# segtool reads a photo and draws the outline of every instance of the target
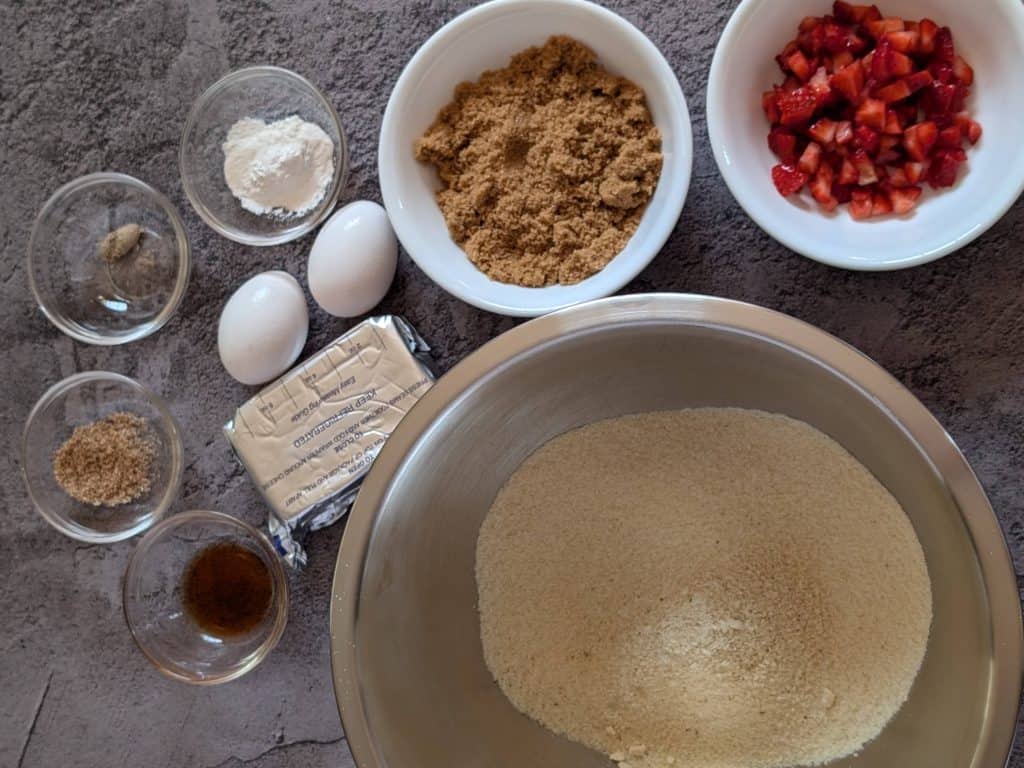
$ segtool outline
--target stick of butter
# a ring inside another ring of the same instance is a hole
[[[294,566],[304,565],[306,557],[300,543],[301,535],[333,523],[348,511],[363,480],[384,443],[407,412],[433,384],[434,378],[425,361],[430,348],[407,322],[397,316],[381,316],[365,320],[242,405],[223,429],[242,465],[272,510],[267,524],[272,538],[284,558]]]

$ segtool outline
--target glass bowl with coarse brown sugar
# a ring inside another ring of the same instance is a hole
[[[97,371],[76,374],[50,387],[30,412],[22,437],[21,450],[22,472],[30,499],[45,520],[68,537],[91,543],[108,543],[127,539],[149,528],[164,516],[180,490],[183,465],[183,446],[179,428],[164,401],[142,384],[119,374]]]

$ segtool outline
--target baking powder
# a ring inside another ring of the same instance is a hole
[[[256,118],[243,118],[232,125],[222,146],[224,153],[224,175],[229,188],[245,209],[256,214],[303,215],[319,204],[331,182],[334,172],[334,145],[327,133],[319,126],[294,115],[277,121],[268,123]]]

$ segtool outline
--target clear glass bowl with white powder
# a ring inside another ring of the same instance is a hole
[[[279,244],[299,238],[319,225],[335,206],[348,174],[348,153],[344,132],[336,111],[321,91],[300,75],[279,67],[259,66],[234,71],[207,88],[193,106],[186,123],[180,147],[179,162],[184,189],[196,212],[217,232],[234,241],[259,246]]]

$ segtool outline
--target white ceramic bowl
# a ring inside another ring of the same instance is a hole
[[[672,232],[681,212],[689,184],[692,161],[692,137],[688,110],[679,82],[662,54],[640,31],[616,14],[583,0],[493,0],[462,14],[435,33],[411,59],[397,82],[384,115],[379,146],[379,176],[384,203],[400,241],[420,268],[446,291],[475,306],[505,315],[532,316],[607,295],[620,289],[650,263]],[[659,184],[636,232],[625,248],[602,271],[577,284],[530,288],[500,283],[480,272],[451,238],[433,195],[440,186],[434,169],[415,160],[413,146],[452,97],[457,83],[476,80],[486,70],[506,66],[511,56],[556,34],[568,34],[592,48],[604,67],[637,83],[646,93],[650,112],[662,135],[664,162]]]
[[[811,199],[782,198],[773,187],[769,171],[777,161],[767,147],[768,124],[761,108],[761,93],[783,79],[773,58],[794,35],[802,16],[821,16],[831,12],[831,0],[791,0],[782,6],[772,0],[743,0],[729,21],[717,47],[710,72],[707,97],[707,122],[712,148],[721,173],[738,202],[762,229],[782,244],[817,261],[844,268],[862,270],[890,270],[922,264],[959,249],[983,233],[1003,215],[1024,190],[1024,154],[1019,150],[1021,121],[1024,116],[1024,90],[1020,86],[1020,62],[1024,60],[1024,6],[1017,0],[989,0],[969,4],[958,0],[878,0],[882,14],[916,20],[926,17],[951,28],[957,49],[969,62],[977,73],[968,108],[985,129],[979,144],[967,150],[968,162],[953,188],[934,192],[927,185],[921,202],[912,214],[859,221],[852,220],[844,205],[831,215],[821,211]]]

